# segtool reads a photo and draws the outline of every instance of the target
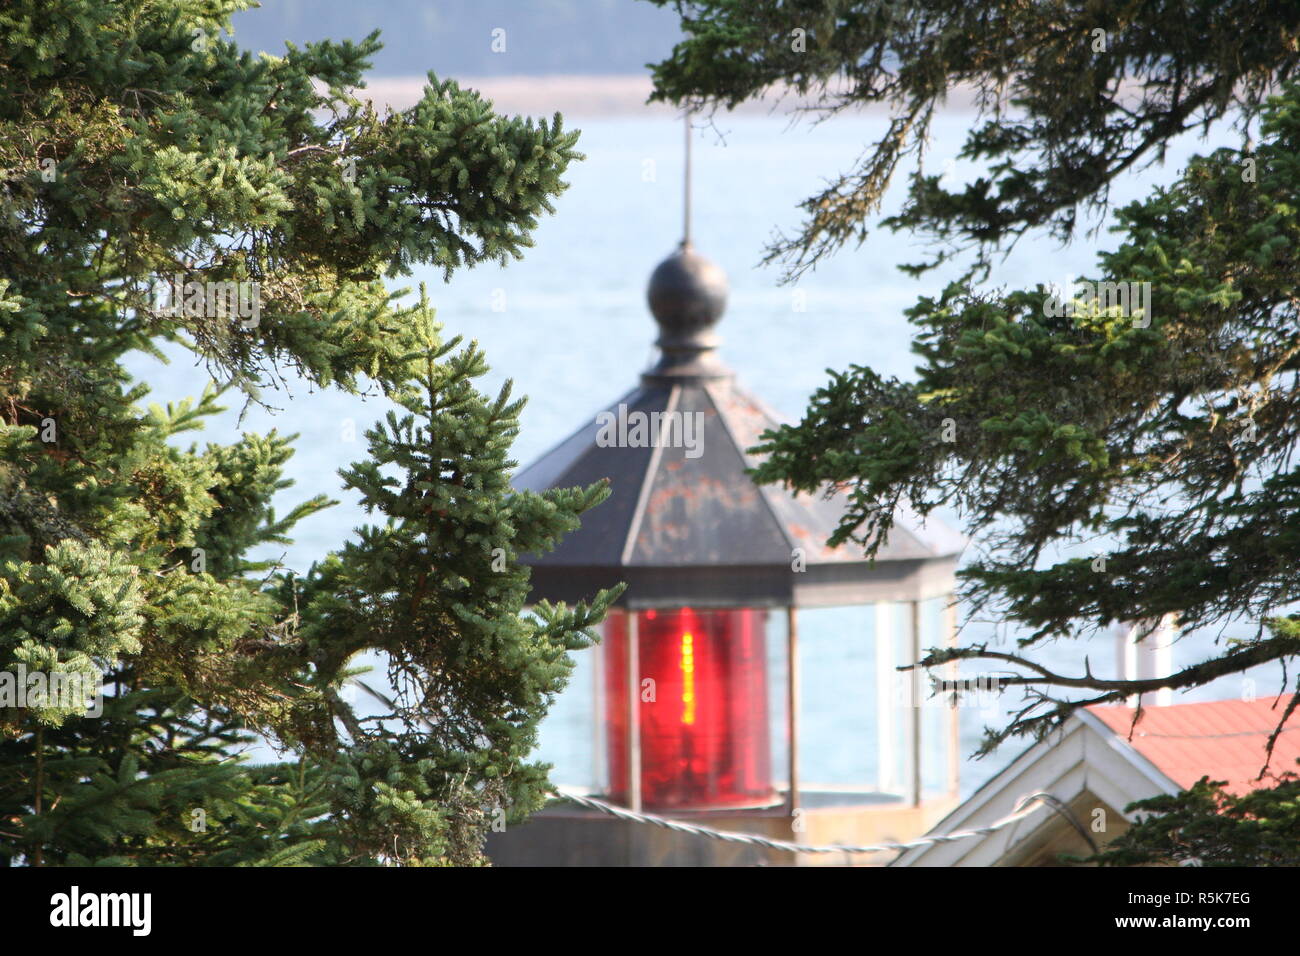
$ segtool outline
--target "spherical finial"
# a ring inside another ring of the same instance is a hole
[[[647,292],[648,303],[660,329],[657,343],[661,351],[659,361],[643,375],[643,383],[730,378],[731,372],[717,359],[716,350],[719,340],[712,328],[724,311],[728,293],[726,274],[713,262],[695,253],[687,240],[678,251],[660,263],[651,276]]]
[[[706,332],[716,323],[725,309],[729,284],[723,270],[711,261],[695,253],[689,243],[684,243],[681,249],[660,263],[651,276],[647,292],[649,306],[661,329],[662,337],[673,343],[690,341]]]

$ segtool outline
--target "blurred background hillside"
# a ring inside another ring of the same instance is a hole
[[[322,39],[363,38],[376,28],[382,30],[386,48],[374,59],[375,77],[423,76],[430,68],[445,76],[554,75],[628,74],[645,72],[645,64],[669,51],[681,32],[674,11],[631,0],[379,0],[361,4],[348,0],[265,0],[261,8],[234,16],[237,40],[246,48],[279,52],[286,37],[296,43]],[[507,51],[505,55],[491,51],[492,30],[507,29]]]

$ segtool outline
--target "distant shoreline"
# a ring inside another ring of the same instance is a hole
[[[475,89],[492,102],[496,111],[508,114],[543,116],[559,111],[567,116],[675,116],[679,110],[668,104],[646,102],[654,89],[650,75],[572,75],[453,77],[462,87]],[[417,102],[427,81],[422,77],[368,77],[366,89],[357,91],[361,98],[370,100],[378,107],[405,109]],[[745,103],[733,110],[736,114],[785,116],[808,105],[808,101],[792,96],[783,98],[773,95],[764,99]],[[974,99],[954,94],[945,105],[952,110],[970,109]],[[858,110],[869,114],[887,112],[886,106],[874,105]]]

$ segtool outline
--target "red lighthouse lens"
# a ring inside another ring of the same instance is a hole
[[[760,609],[701,611],[682,609],[638,612],[639,679],[642,804],[648,808],[712,808],[770,803],[776,797],[771,782],[765,629],[767,612]],[[627,616],[619,614],[610,617],[604,642],[610,784],[614,801],[627,801]]]

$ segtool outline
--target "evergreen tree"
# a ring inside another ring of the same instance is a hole
[[[510,491],[508,454],[523,401],[511,401],[509,382],[492,402],[474,390],[473,379],[488,370],[476,346],[457,350],[459,339],[441,345],[430,335],[411,363],[407,386],[391,394],[407,414],[393,413],[367,433],[370,457],[342,473],[347,485],[360,491],[364,509],[384,515],[384,524],[360,528],[357,539],[312,572],[298,598],[304,608],[300,635],[338,722],[323,719],[319,728],[331,749],[345,755],[335,770],[335,810],[347,836],[336,849],[340,860],[353,863],[380,848],[406,862],[475,862],[484,829],[518,821],[540,806],[549,787],[544,767],[525,763],[536,742],[537,722],[573,665],[566,652],[586,647],[614,592],[601,594],[596,607],[539,605],[525,614],[530,574],[517,555],[548,550],[577,523],[573,517],[598,503],[609,493],[604,483],[542,494]],[[394,698],[368,688],[385,703],[383,712],[360,719],[334,692],[355,654],[379,650],[389,662],[388,684],[397,691]]]
[[[1192,865],[1215,867],[1270,866],[1300,866],[1300,778],[1289,772],[1275,786],[1240,794],[1226,793],[1223,782],[1204,778],[1179,794],[1164,794],[1132,804],[1125,811],[1141,814],[1139,820],[1100,852],[1082,861],[1107,866]]]
[[[1125,243],[1099,256],[1098,283],[1119,276],[1151,284],[1148,312],[1042,287],[982,294],[958,283],[908,309],[922,360],[916,381],[904,383],[856,365],[816,393],[804,421],[769,434],[759,478],[811,489],[830,482],[848,486],[852,503],[834,539],[862,541],[874,552],[903,501],[926,515],[942,505],[956,506],[977,539],[980,556],[959,571],[973,609],[1024,626],[1016,653],[984,644],[934,650],[921,662],[928,667],[959,658],[1016,670],[1001,686],[1029,688],[1029,699],[1008,726],[989,734],[989,747],[1011,734],[1042,733],[1082,706],[1170,688],[1189,688],[1300,653],[1300,618],[1280,613],[1298,598],[1293,452],[1300,392],[1295,355],[1300,323],[1294,302],[1300,182],[1300,89],[1291,87],[1265,110],[1264,141],[1253,155],[1229,148],[1192,161],[1174,186],[1117,212]],[[1035,660],[1031,651],[1054,639],[1080,637],[1118,621],[1158,622],[1171,613],[1188,629],[1244,618],[1261,622],[1256,634],[1171,674],[1139,680],[1110,679],[1092,673],[1084,659],[1076,673],[1059,673]],[[1278,716],[1285,722],[1300,698],[1291,697]]]
[[[900,0],[648,0],[678,10],[685,38],[654,68],[655,98],[701,109],[735,105],[772,90],[800,94],[824,117],[879,103],[890,112],[885,133],[853,166],[803,203],[804,228],[771,244],[766,261],[783,263],[793,279],[845,244],[862,242],[898,168],[914,161],[908,200],[899,213],[883,220],[886,227],[931,239],[944,253],[917,269],[931,268],[956,249],[975,248],[982,267],[1011,240],[1042,230],[1066,240],[1076,232],[1081,208],[1104,206],[1109,185],[1117,176],[1163,159],[1168,140],[1228,118],[1243,125],[1258,116],[1267,96],[1300,67],[1300,7],[1288,0],[1141,0],[1129,2]],[[934,114],[949,99],[971,102],[977,113],[959,157],[987,167],[988,172],[952,193],[921,167]]]
[[[842,487],[852,504],[831,542],[857,541],[875,554],[903,502],[925,515],[947,505],[961,512],[979,557],[958,572],[973,613],[1019,626],[1023,635],[1010,651],[981,643],[929,650],[921,667],[965,659],[1001,673],[1001,686],[1026,695],[1005,727],[988,729],[982,753],[1012,735],[1040,736],[1080,707],[1171,688],[1183,689],[1300,655],[1300,617],[1286,612],[1300,597],[1300,475],[1293,462],[1300,408],[1300,314],[1295,306],[1300,244],[1300,89],[1290,84],[1300,53],[1300,6],[1251,2],[1080,4],[696,0],[677,4],[687,37],[655,71],[656,97],[681,103],[731,106],[777,83],[811,96],[829,113],[874,101],[893,107],[890,129],[859,166],[806,203],[807,227],[769,250],[794,277],[845,242],[864,238],[892,173],[906,155],[920,152],[933,110],[949,92],[974,91],[983,120],[972,127],[961,156],[986,166],[988,172],[954,193],[918,170],[903,210],[883,224],[978,254],[967,277],[908,309],[920,362],[915,382],[900,382],[855,364],[817,391],[802,422],[765,435],[757,480],[809,491]],[[1258,127],[1263,141],[1193,159],[1174,185],[1115,212],[1122,245],[1099,256],[1097,273],[1070,291],[1033,287],[982,292],[971,285],[993,253],[1034,229],[1069,238],[1081,208],[1102,204],[1115,176],[1160,158],[1171,137],[1221,119]],[[1050,640],[1085,638],[1117,621],[1143,621],[1147,633],[1171,613],[1188,629],[1250,620],[1256,632],[1168,675],[1125,681],[1095,675],[1083,650],[1069,671],[1046,667],[1035,652]],[[1300,705],[1299,685],[1279,687],[1278,730]],[[1201,792],[1187,806],[1208,806]]]
[[[506,482],[519,404],[478,394],[471,381],[486,369],[480,351],[441,340],[426,299],[407,306],[381,282],[419,262],[454,270],[520,256],[575,153],[576,135],[553,123],[501,117],[475,93],[433,76],[414,108],[381,116],[352,93],[379,41],[320,43],[254,58],[222,34],[246,0],[15,0],[0,9],[0,702],[0,860],[13,864],[481,863],[481,840],[498,812],[514,819],[536,807],[546,789],[545,768],[526,762],[538,722],[612,595],[597,595],[589,607],[524,609],[528,578],[517,554],[548,548],[606,493],[603,487],[517,496]],[[247,434],[233,444],[182,447],[181,438],[215,412],[223,390],[252,402],[287,369],[319,387],[382,390],[410,412],[371,433],[371,458],[345,473],[385,521],[301,576],[250,556],[331,502],[312,498],[279,517],[272,508],[294,436]],[[134,349],[157,354],[161,342],[187,348],[220,384],[193,401],[143,407],[147,391],[121,364]],[[384,720],[355,712],[340,695],[365,650],[390,660],[401,694]],[[4,675],[105,677],[101,715],[51,693],[5,698]],[[250,767],[237,757],[255,732],[277,746],[283,762]]]

